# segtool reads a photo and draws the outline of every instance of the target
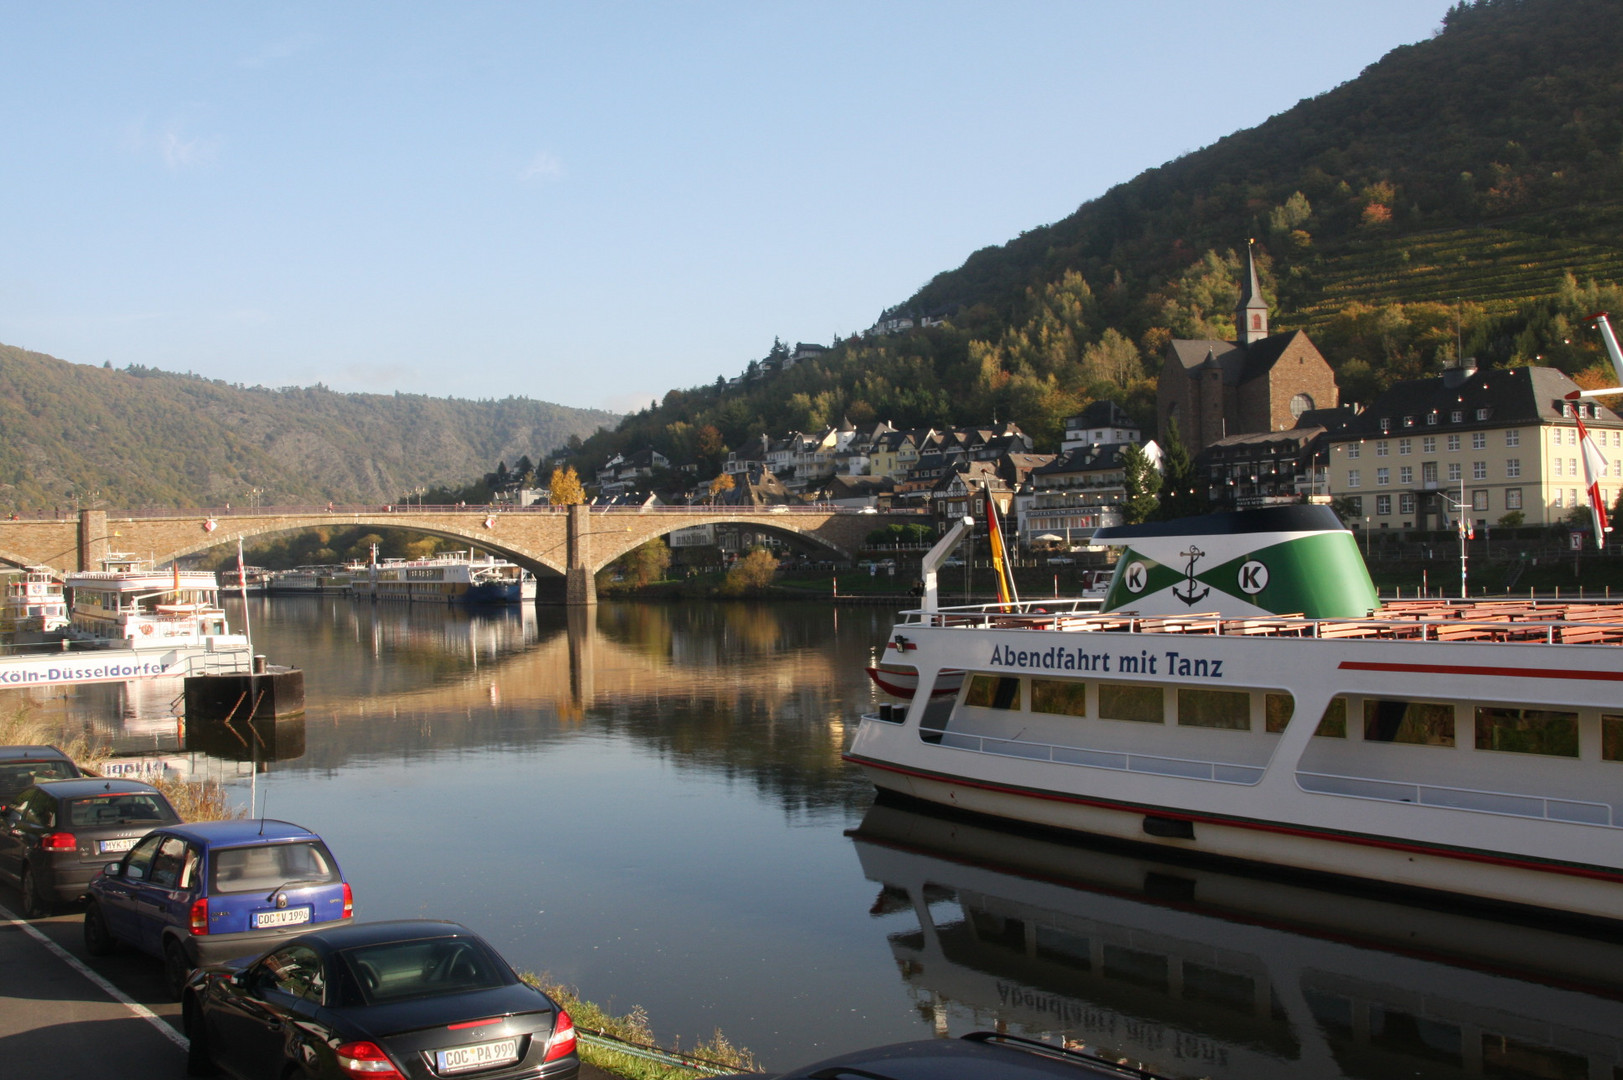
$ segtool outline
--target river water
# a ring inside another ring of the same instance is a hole
[[[255,650],[306,670],[307,713],[254,745],[218,728],[174,719],[177,687],[152,685],[0,692],[0,709],[28,701],[44,718],[113,743],[130,775],[157,769],[226,780],[237,800],[323,833],[346,869],[360,918],[445,917],[479,929],[518,967],[545,973],[617,1012],[645,1008],[662,1043],[688,1045],[718,1029],[777,1068],[867,1044],[992,1027],[1077,1041],[1180,1077],[1623,1077],[1623,943],[1161,862],[885,807],[839,754],[876,697],[862,670],[886,638],[892,611],[815,605],[602,603],[593,613],[548,608],[477,615],[454,609],[279,597],[248,601]]]

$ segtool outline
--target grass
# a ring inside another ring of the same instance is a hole
[[[14,708],[10,714],[0,716],[0,745],[55,745],[65,753],[87,774],[100,775],[102,765],[112,756],[110,745],[96,742],[82,732],[66,737],[36,717],[33,706],[26,704]],[[217,780],[185,780],[162,775],[150,782],[162,792],[183,821],[201,821],[244,818],[248,813],[247,807],[232,806],[225,786]]]
[[[562,1005],[570,1015],[578,1034],[599,1035],[695,1062],[693,1067],[675,1066],[581,1042],[578,1051],[581,1061],[630,1080],[683,1080],[721,1073],[758,1071],[759,1065],[749,1050],[732,1045],[718,1029],[709,1040],[685,1049],[656,1048],[646,1012],[639,1005],[624,1015],[614,1015],[595,1003],[583,999],[575,989],[553,981],[546,976],[523,971],[521,978],[544,991]]]

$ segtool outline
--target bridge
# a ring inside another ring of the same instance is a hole
[[[562,575],[568,605],[596,604],[595,573],[647,541],[693,526],[729,525],[782,534],[840,561],[852,559],[870,532],[894,523],[916,523],[929,520],[917,512],[870,513],[844,507],[700,507],[593,508],[585,505],[510,507],[376,505],[364,507],[271,507],[242,510],[80,510],[76,518],[0,521],[0,564],[49,566],[60,573],[98,568],[109,551],[127,551],[150,557],[158,565],[218,546],[257,537],[324,526],[406,530],[461,542],[495,553],[540,575]]]

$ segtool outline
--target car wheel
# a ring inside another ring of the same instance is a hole
[[[164,947],[164,974],[166,987],[172,1000],[181,1000],[192,967],[182,947],[175,940],[169,940]]]
[[[98,902],[92,901],[87,906],[84,919],[83,934],[86,951],[92,956],[100,957],[110,955],[116,950],[117,942],[110,932]]]
[[[215,1076],[217,1072],[209,1047],[207,1033],[195,995],[187,999],[183,1011],[183,1026],[188,1039],[186,1070],[188,1076],[197,1077]]]
[[[37,879],[32,867],[25,867],[20,883],[23,913],[26,918],[42,918],[51,914],[54,905],[39,892]]]

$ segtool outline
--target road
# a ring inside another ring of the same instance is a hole
[[[176,1080],[185,1076],[186,1041],[180,1030],[180,1004],[168,1001],[158,960],[124,949],[107,958],[90,958],[82,943],[82,911],[75,906],[47,919],[25,920],[19,915],[20,899],[15,889],[0,885],[0,1075],[15,1080],[150,1080]],[[612,1075],[582,1064],[581,1080],[618,1080]]]

